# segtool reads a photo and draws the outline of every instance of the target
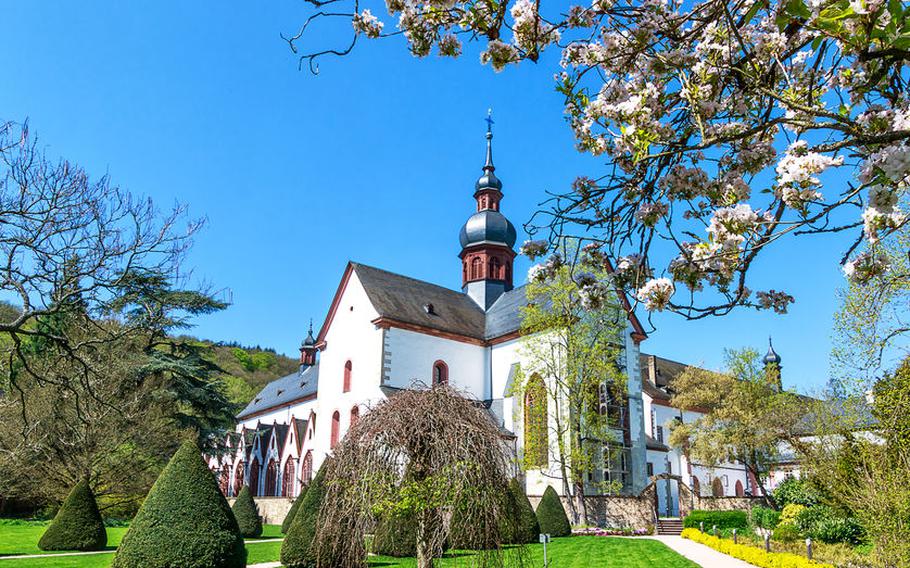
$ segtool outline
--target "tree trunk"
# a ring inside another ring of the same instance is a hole
[[[430,544],[430,536],[428,533],[429,528],[427,520],[427,511],[423,509],[418,515],[416,551],[417,561],[417,568],[433,568],[434,562],[434,556]]]

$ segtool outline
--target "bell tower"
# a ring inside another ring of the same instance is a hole
[[[502,196],[502,183],[495,174],[492,155],[492,118],[488,113],[486,139],[486,157],[482,174],[475,184],[474,198],[476,202],[476,212],[467,220],[460,233],[463,289],[482,309],[487,310],[501,294],[513,288],[513,264],[516,254],[513,249],[516,239],[516,229],[500,211]]]

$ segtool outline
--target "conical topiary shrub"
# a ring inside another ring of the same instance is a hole
[[[325,462],[309,486],[305,495],[282,543],[280,559],[283,565],[288,568],[310,568],[316,566],[316,555],[312,545],[314,540],[319,511],[325,496],[325,478],[328,462]]]
[[[237,522],[214,476],[205,464],[198,446],[193,441],[186,441],[167,465],[153,486],[123,539],[111,566],[117,568],[243,568],[246,564],[246,552]]]
[[[562,503],[553,487],[548,486],[543,495],[536,512],[540,532],[555,537],[567,536],[571,535],[571,526]]]
[[[66,550],[87,551],[94,551],[104,549],[107,543],[106,531],[93,493],[87,479],[83,479],[75,485],[50,524],[38,542],[39,548],[46,551]]]
[[[516,520],[516,528],[510,539],[509,544],[528,544],[538,542],[541,531],[537,516],[526,494],[522,483],[517,479],[513,478],[510,483],[510,492],[514,501]]]
[[[242,536],[246,538],[257,538],[262,535],[263,528],[262,523],[257,506],[254,501],[248,486],[243,486],[233,505],[232,510]]]
[[[382,518],[378,521],[374,532],[371,551],[376,554],[395,557],[415,557],[417,552],[416,543],[416,516],[412,514],[403,514],[401,515],[392,515]]]
[[[283,534],[287,533],[294,518],[306,494],[307,488],[309,486],[303,486],[298,496],[294,501],[285,518],[282,523],[281,530]]]

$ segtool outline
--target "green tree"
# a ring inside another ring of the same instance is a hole
[[[75,486],[38,542],[38,547],[45,551],[64,550],[90,551],[101,550],[107,545],[107,536],[105,527],[93,493],[88,480],[84,478]]]
[[[564,507],[556,491],[549,485],[544,493],[536,511],[540,532],[554,537],[571,536],[571,526]]]
[[[281,548],[281,563],[288,568],[316,568],[318,557],[314,543],[320,511],[326,493],[325,479],[328,462],[324,462],[314,478],[309,485],[306,494],[291,524]]]
[[[769,367],[763,366],[755,350],[746,349],[726,351],[726,372],[719,373],[688,366],[673,383],[676,393],[670,403],[682,410],[697,408],[709,410],[694,420],[683,423],[677,421],[672,426],[670,445],[683,447],[689,457],[709,466],[720,465],[727,462],[740,462],[754,477],[762,493],[768,496],[767,481],[771,465],[778,461],[782,443],[801,448],[801,438],[805,433],[805,419],[812,413],[814,405],[810,399],[780,389],[780,374],[773,364]]]
[[[308,487],[308,485],[302,486],[299,494],[292,504],[282,523],[281,532],[286,535],[293,520],[297,513],[302,502],[305,497]]]
[[[184,568],[244,568],[246,564],[246,552],[242,536],[233,514],[214,477],[203,460],[200,448],[191,440],[183,444],[156,481],[123,539],[112,564],[112,568],[171,568],[177,566]]]
[[[539,523],[535,511],[526,494],[522,483],[518,479],[514,478],[510,482],[510,492],[514,502],[516,519],[515,520],[515,529],[510,540],[510,544],[530,544],[538,542],[538,537],[541,532]]]
[[[254,501],[248,486],[243,486],[232,507],[232,511],[236,519],[242,535],[247,538],[256,538],[261,536],[263,528],[257,505]]]
[[[561,482],[564,494],[574,496],[569,501],[572,518],[577,522],[585,514],[585,485],[588,474],[603,470],[604,446],[612,441],[611,428],[617,427],[619,415],[602,412],[603,398],[618,401],[617,408],[624,404],[627,383],[622,364],[626,315],[614,290],[607,261],[590,247],[580,248],[577,242],[565,242],[541,265],[532,269],[526,289],[528,304],[522,308],[521,371],[512,389],[525,401],[523,466],[527,469],[542,469],[546,475],[551,475],[550,456],[556,465],[555,474]],[[614,493],[620,488],[603,483],[598,489]]]

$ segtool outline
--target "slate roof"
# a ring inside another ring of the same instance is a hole
[[[280,423],[275,425],[275,435],[277,436],[276,445],[279,453],[283,451],[289,430],[289,426],[286,424],[282,424]]]
[[[242,419],[262,411],[308,396],[316,394],[318,386],[318,364],[304,369],[303,373],[296,372],[275,380],[266,385],[236,418]]]
[[[482,309],[464,293],[439,286],[358,263],[351,263],[364,288],[371,303],[381,317],[386,317],[399,321],[481,340],[485,338],[485,323],[486,317]],[[428,313],[424,307],[428,304],[432,304],[434,313]]]
[[[304,437],[306,432],[308,419],[294,418],[295,435],[295,439],[297,446],[298,453],[302,448]]]
[[[519,330],[521,326],[521,308],[529,304],[524,284],[502,294],[489,309],[486,316],[484,339],[493,339]]]

